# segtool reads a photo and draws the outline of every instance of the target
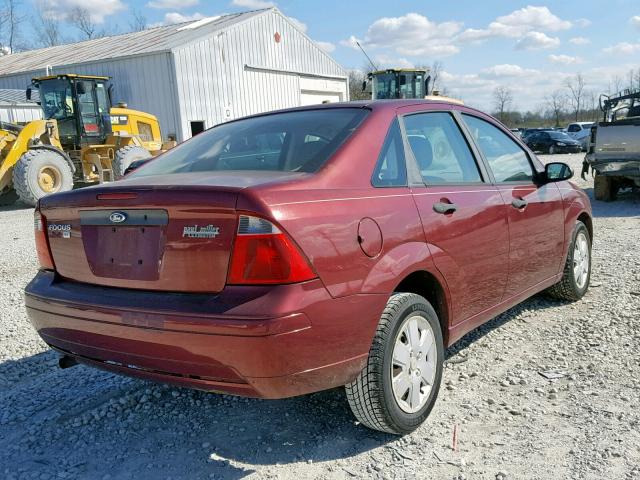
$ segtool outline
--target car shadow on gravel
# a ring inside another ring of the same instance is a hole
[[[385,445],[398,437],[372,431],[354,422],[342,388],[284,400],[255,400],[182,389],[119,376],[82,366],[61,370],[57,366],[57,354],[47,351],[21,360],[0,363],[0,405],[0,472],[15,471],[22,468],[30,475],[40,471],[47,478],[102,478],[108,473],[113,478],[242,478],[260,469],[262,474],[273,465],[341,460]]]
[[[547,297],[543,292],[533,296],[496,317],[468,333],[447,349],[445,355],[448,363],[460,363],[466,361],[465,349],[489,333],[503,326],[526,312],[534,313],[549,308],[554,308],[570,303],[561,300],[557,300]],[[459,354],[461,354],[458,358],[452,358]]]

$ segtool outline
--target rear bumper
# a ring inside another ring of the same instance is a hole
[[[282,398],[340,386],[353,380],[364,365],[378,320],[386,302],[384,295],[360,295],[332,299],[319,280],[299,284],[270,287],[229,287],[217,294],[179,294],[100,287],[59,280],[53,272],[40,271],[25,289],[25,302],[30,320],[44,341],[54,348],[87,364],[124,374],[199,389],[265,398]]]

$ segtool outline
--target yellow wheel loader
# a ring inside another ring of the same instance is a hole
[[[33,88],[39,89],[40,103],[44,119],[30,122],[23,126],[0,122],[0,204],[11,204],[18,198],[27,205],[35,205],[39,198],[52,193],[70,190],[76,185],[112,181],[120,178],[134,161],[146,159],[174,146],[175,142],[163,142],[157,118],[151,114],[129,109],[123,103],[112,108],[110,90],[107,86],[108,77],[61,74],[32,79]],[[31,100],[32,86],[26,92],[27,98]]]
[[[376,70],[369,73],[362,86],[363,92],[370,86],[373,100],[384,99],[423,99],[449,102],[463,105],[464,101],[441,95],[435,90],[429,95],[429,89],[431,78],[428,74],[428,70],[403,68],[393,69]]]

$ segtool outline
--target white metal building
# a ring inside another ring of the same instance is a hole
[[[27,101],[24,89],[0,89],[0,122],[21,123],[25,123],[42,118],[42,112],[34,97],[34,101]]]
[[[269,110],[317,103],[349,100],[347,72],[331,57],[276,8],[206,18],[196,21],[31,51],[0,57],[0,88],[25,90],[33,77],[44,75],[48,66],[55,73],[72,73],[112,77],[114,102],[126,102],[129,107],[155,114],[159,119],[164,136],[175,135],[178,140],[184,140],[203,129],[228,120]]]

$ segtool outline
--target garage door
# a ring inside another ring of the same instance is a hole
[[[311,105],[325,103],[327,102],[332,103],[342,101],[341,94],[337,92],[329,92],[309,91],[301,90],[300,102],[301,106]]]

